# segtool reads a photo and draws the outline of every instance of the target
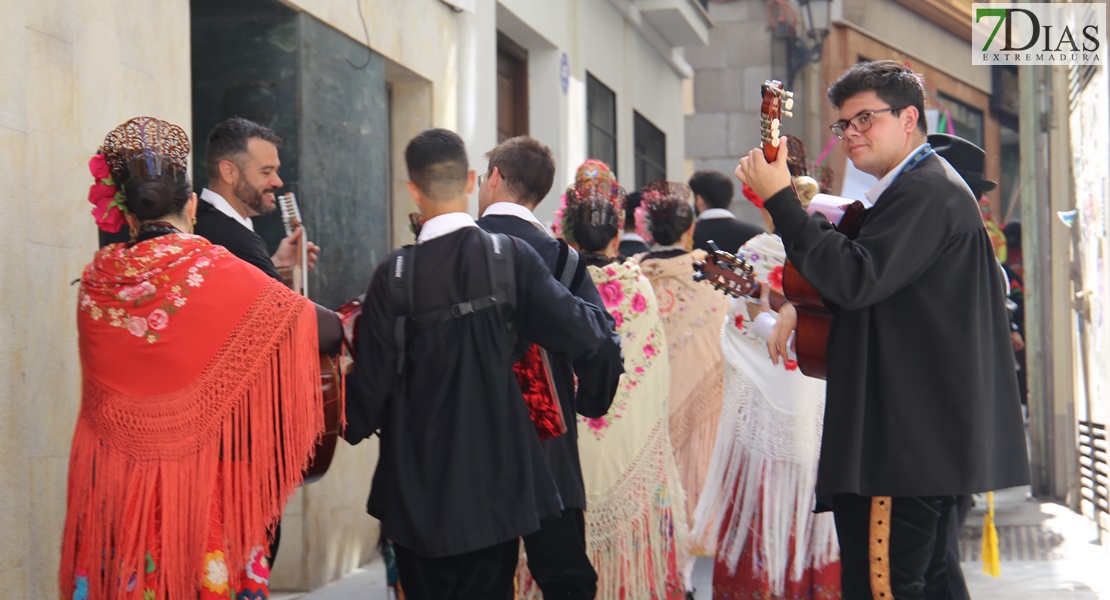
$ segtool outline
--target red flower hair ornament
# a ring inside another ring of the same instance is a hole
[[[89,160],[89,170],[94,179],[94,183],[90,187],[88,201],[95,206],[91,211],[99,229],[109,233],[117,233],[122,227],[126,221],[127,208],[124,202],[123,194],[112,178],[106,155],[103,151],[99,151]]]

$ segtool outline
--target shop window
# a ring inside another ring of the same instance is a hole
[[[648,183],[666,178],[666,135],[636,111],[634,117],[634,138],[636,183],[638,189]]]

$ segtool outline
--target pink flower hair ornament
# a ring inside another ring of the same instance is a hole
[[[94,179],[94,183],[89,188],[88,201],[95,206],[91,212],[99,228],[107,233],[117,233],[122,227],[126,221],[125,217],[128,213],[122,192],[111,176],[111,170],[104,152],[101,150],[89,160],[89,170]]]

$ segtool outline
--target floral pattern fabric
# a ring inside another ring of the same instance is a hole
[[[723,377],[720,332],[726,317],[729,302],[707,282],[694,282],[693,262],[705,259],[705,251],[696,251],[666,258],[651,258],[650,254],[637,256],[644,274],[649,279],[657,300],[659,314],[663,325],[671,374],[669,389],[669,428],[687,499],[685,512],[692,517],[708,469],[719,422],[722,395]],[[692,552],[701,555],[712,555],[714,543],[710,536],[692,542]]]
[[[606,310],[614,317],[624,350],[624,371],[608,414],[598,419],[578,418],[578,442],[588,506],[585,516],[587,553],[598,574],[597,598],[604,600],[636,600],[643,598],[680,600],[686,596],[681,567],[685,562],[687,540],[684,496],[669,429],[668,397],[671,376],[667,342],[651,284],[633,261],[587,268],[601,295]]]
[[[223,247],[210,245],[188,252],[170,236],[161,236],[129,247],[125,244],[117,244],[102,251],[102,259],[130,262],[122,271],[129,276],[147,275],[130,285],[116,286],[91,264],[85,271],[86,281],[112,288],[113,305],[105,306],[95,300],[83,286],[79,292],[78,307],[87,313],[94,322],[102,320],[111,326],[125,329],[133,335],[153,344],[161,339],[162,333],[170,324],[171,317],[184,307],[193,291],[205,282],[204,276],[215,262],[228,253]],[[179,280],[172,280],[167,272],[190,261],[194,262]],[[163,267],[157,267],[159,262],[168,263]]]

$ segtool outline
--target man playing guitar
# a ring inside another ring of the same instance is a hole
[[[828,343],[827,399],[816,493],[822,509],[833,510],[841,549],[843,595],[847,598],[947,598],[946,570],[960,567],[945,561],[947,522],[955,496],[1027,484],[1030,478],[1001,277],[974,198],[955,170],[926,144],[923,86],[918,76],[897,61],[878,61],[856,64],[829,88],[827,96],[841,117],[831,128],[855,166],[881,180],[867,195],[871,203],[855,238],[839,233],[823,215],[806,213],[791,190],[784,143],[771,163],[758,148],[741,159],[735,174],[764,199],[790,260],[823,299],[833,316]],[[788,304],[780,314],[780,339],[769,344],[773,359],[783,354],[794,314]]]

